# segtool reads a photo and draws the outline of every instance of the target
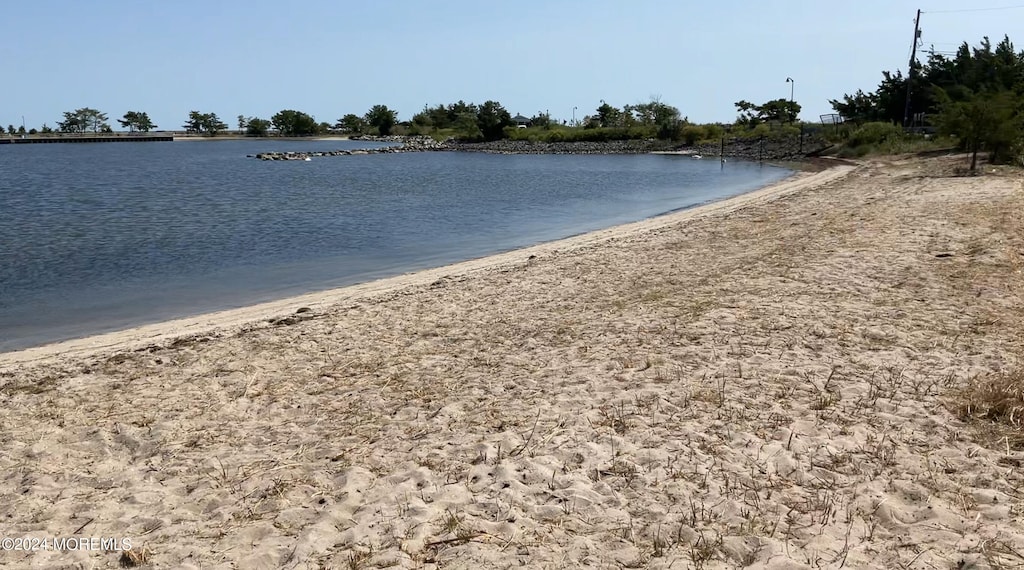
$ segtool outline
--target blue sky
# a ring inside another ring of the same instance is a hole
[[[180,129],[189,111],[214,112],[233,126],[237,115],[268,117],[282,109],[296,109],[332,123],[346,113],[362,114],[374,104],[387,104],[405,121],[426,104],[498,100],[513,114],[531,115],[546,110],[559,120],[592,113],[602,99],[616,106],[646,101],[656,95],[696,122],[732,121],[736,115],[733,103],[743,98],[757,103],[790,95],[790,76],[806,121],[831,111],[828,99],[877,86],[883,70],[907,69],[915,11],[922,8],[923,49],[952,50],[965,39],[973,46],[986,34],[996,42],[1005,34],[1024,48],[1024,9],[939,13],[969,7],[1006,7],[1016,0],[993,0],[972,5],[961,1],[934,0],[923,5],[900,0],[867,0],[825,3],[818,0],[713,1],[655,0],[420,0],[31,0],[6,0],[0,6],[5,26],[0,48],[0,124],[54,125],[64,111],[87,106],[107,112],[113,127],[126,110],[146,111],[161,129]]]

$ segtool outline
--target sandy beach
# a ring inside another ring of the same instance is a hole
[[[691,210],[487,258],[333,291],[0,355],[0,537],[130,539],[132,550],[0,551],[0,566],[15,568],[344,568],[809,568],[1012,568],[1024,566],[1024,447],[996,442],[951,411],[951,397],[971,379],[1024,367],[1024,174],[990,167],[979,177],[951,176],[962,158],[880,160],[801,174],[768,188]]]

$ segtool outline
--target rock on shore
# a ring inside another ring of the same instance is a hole
[[[724,150],[721,143],[687,146],[675,142],[653,139],[598,142],[547,142],[516,140],[466,143],[450,139],[440,142],[425,136],[410,137],[396,136],[379,137],[359,136],[350,140],[399,143],[399,145],[379,148],[304,152],[270,152],[253,155],[260,160],[305,160],[315,157],[436,151],[480,152],[498,154],[642,154],[659,151],[681,151],[711,157],[722,156],[747,160],[798,160],[826,148],[829,144],[819,137],[811,136],[776,139],[734,139],[725,141]]]

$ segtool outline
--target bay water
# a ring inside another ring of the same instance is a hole
[[[452,152],[381,154],[314,158],[310,161],[266,162],[247,157],[258,152],[335,150],[372,147],[372,143],[349,141],[230,140],[194,142],[0,145],[0,352],[338,287],[505,251],[642,219],[754,190],[787,177],[789,170],[756,164],[666,155],[506,155]]]

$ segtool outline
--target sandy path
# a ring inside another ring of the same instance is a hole
[[[826,171],[712,206],[526,250],[320,295],[0,356],[0,504],[8,506],[2,529],[9,536],[79,536],[130,537],[156,568],[566,568],[984,568],[1024,564],[1022,450],[988,449],[942,405],[944,395],[973,375],[1019,366],[1024,312],[1024,190],[1019,173],[969,178],[932,177],[944,164],[931,159]],[[117,552],[0,553],[0,565],[117,567]],[[314,310],[271,323],[304,305]]]

